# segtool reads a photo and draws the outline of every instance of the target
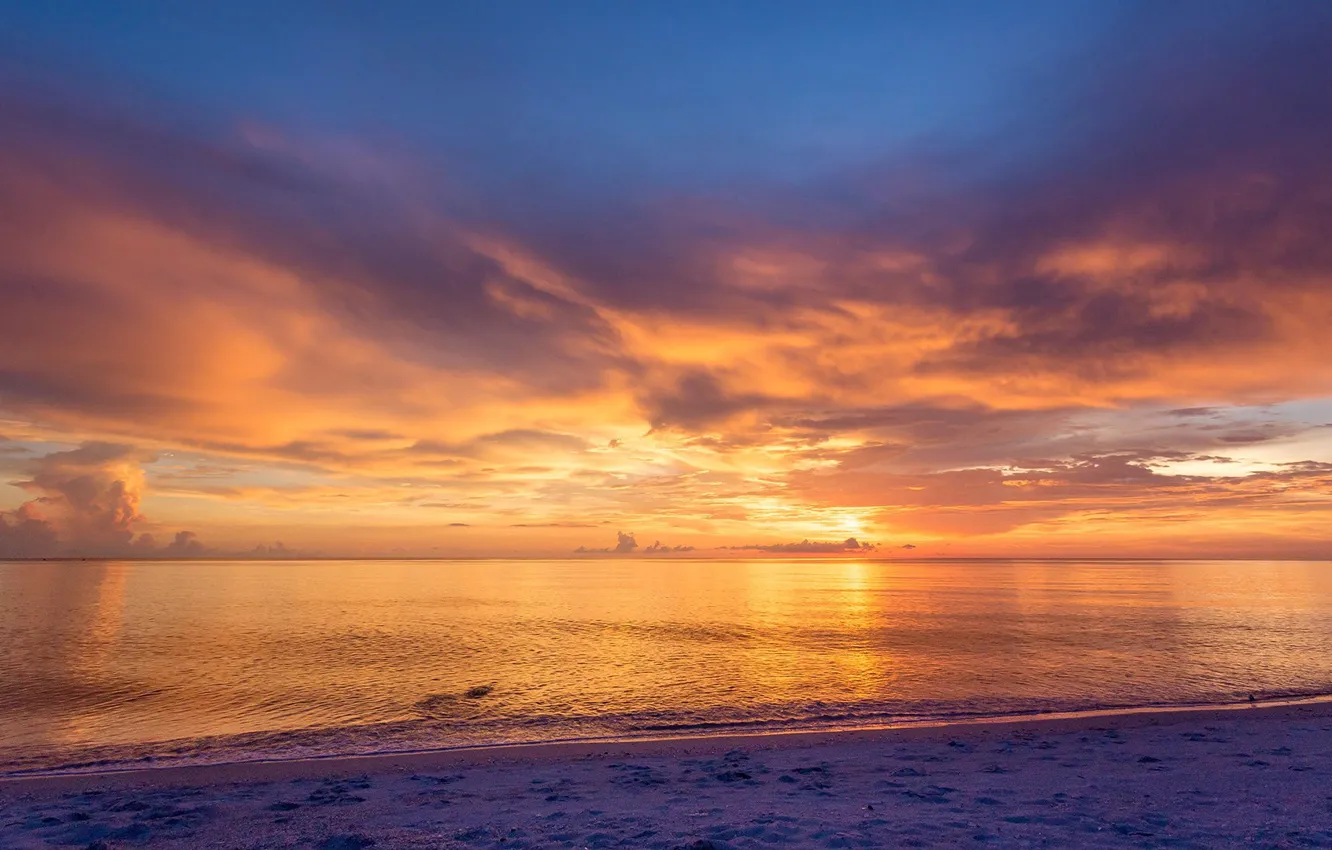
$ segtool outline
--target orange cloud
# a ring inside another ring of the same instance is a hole
[[[1262,522],[1278,522],[1296,552],[1325,546],[1332,386],[1332,255],[1327,250],[1329,168],[1315,152],[1318,129],[1186,159],[1154,149],[1112,168],[1096,149],[1008,190],[917,186],[920,199],[904,212],[876,195],[872,173],[759,203],[679,202],[594,211],[559,222],[471,220],[420,188],[429,172],[406,180],[372,152],[294,144],[273,127],[220,138],[166,129],[143,117],[84,114],[78,104],[0,103],[0,120],[23,129],[0,145],[0,417],[26,454],[1,461],[19,484],[1,490],[0,548],[29,554],[62,546],[121,552],[143,533],[190,527],[229,552],[284,539],[305,550],[486,553],[502,527],[506,553],[569,552],[585,526],[621,527],[702,552],[723,545],[793,552],[791,540],[908,540],[1010,551],[1024,546],[1134,548],[1127,524],[1181,542],[1224,528],[1269,545]],[[850,195],[875,214],[826,216],[827,199]],[[1120,119],[1131,137],[1140,118],[1131,108]],[[1203,115],[1229,127],[1222,103]]]

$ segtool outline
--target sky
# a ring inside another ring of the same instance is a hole
[[[0,557],[468,557],[832,555],[858,557],[1332,557],[1332,5],[1321,1],[870,2],[124,3],[0,0]]]

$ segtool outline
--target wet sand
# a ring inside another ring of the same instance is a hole
[[[854,732],[705,738],[608,744],[558,744],[347,758],[137,770],[125,772],[0,780],[0,846],[240,848],[629,847],[668,848],[958,846],[1216,846],[1332,847],[1332,702],[1291,705],[1071,717]]]

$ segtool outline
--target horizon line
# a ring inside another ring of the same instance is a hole
[[[344,561],[351,562],[392,561],[433,561],[454,562],[477,561],[640,561],[673,562],[703,561],[718,562],[783,561],[841,562],[848,561],[889,562],[996,562],[1019,561],[1059,562],[1082,561],[1107,562],[1194,562],[1198,561],[1277,562],[1332,562],[1332,555],[1312,557],[1211,556],[967,556],[870,557],[827,555],[774,555],[747,557],[662,557],[647,555],[621,555],[607,554],[598,557],[548,556],[403,556],[346,556],[320,555],[277,557],[230,556],[224,555],[192,557],[112,556],[0,557],[0,563],[67,562],[101,562],[124,561],[171,563],[201,563],[225,561],[256,562]]]

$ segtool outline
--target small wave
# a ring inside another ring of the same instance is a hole
[[[455,719],[463,715],[470,714],[474,709],[474,703],[490,695],[495,690],[495,683],[473,686],[459,693],[440,693],[428,695],[417,701],[413,707],[424,719]]]
[[[1182,702],[1093,702],[982,704],[941,703],[833,705],[815,703],[765,715],[732,710],[727,717],[688,716],[670,712],[631,712],[590,716],[532,716],[507,721],[468,715],[467,706],[477,706],[495,687],[485,684],[460,692],[429,695],[416,703],[421,719],[164,741],[134,745],[31,749],[0,754],[0,777],[71,772],[96,772],[150,766],[223,763],[433,751],[505,745],[701,737],[731,734],[778,734],[788,732],[824,732],[1085,714],[1211,708],[1332,698],[1328,691],[1281,690],[1256,693],[1252,704],[1247,693],[1219,695],[1210,700]],[[486,694],[470,698],[467,693],[484,689]]]

